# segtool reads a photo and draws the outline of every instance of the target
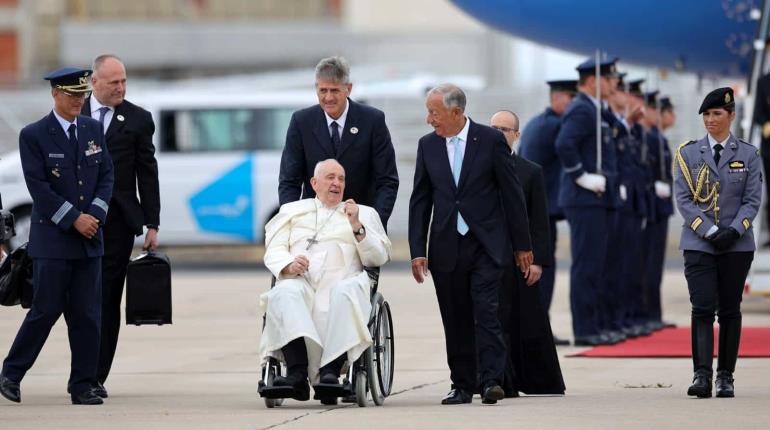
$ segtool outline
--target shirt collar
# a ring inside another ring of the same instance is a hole
[[[106,107],[110,110],[114,110],[114,108],[107,106],[102,105],[98,100],[92,93],[92,94],[90,98],[90,105],[92,117],[96,112],[98,112],[100,108],[105,107]]]
[[[331,211],[335,211],[340,206],[339,204],[333,207],[328,207],[323,204],[317,196],[313,198],[316,206],[317,211],[318,210],[323,209]]]
[[[718,143],[722,145],[723,149],[726,148],[726,143],[730,140],[731,134],[728,134],[728,136],[724,141],[720,142],[717,141],[714,137],[709,134],[708,135],[708,139],[710,146],[710,147],[713,151],[715,145]]]
[[[68,132],[69,128],[71,124],[74,124],[77,128],[77,115],[75,118],[72,122],[69,121],[60,116],[55,110],[52,111],[55,117],[65,132],[65,136]]]
[[[446,142],[449,143],[452,137],[457,137],[460,141],[465,142],[467,142],[467,139],[469,131],[469,125],[470,121],[468,117],[466,116],[464,117],[465,121],[465,125],[457,135],[446,138]]]
[[[588,98],[596,107],[600,107],[600,104],[598,100],[594,97],[585,92],[581,92],[584,96]]]
[[[331,123],[336,121],[338,123],[340,130],[339,128],[340,134],[344,128],[344,125],[346,121],[346,117],[348,112],[349,106],[350,105],[349,100],[345,100],[346,105],[344,110],[338,119],[335,119],[331,117],[324,111],[325,116],[327,124],[327,128],[331,128]]]

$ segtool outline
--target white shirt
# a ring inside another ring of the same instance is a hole
[[[90,100],[91,113],[91,117],[99,121],[100,115],[100,108],[105,107],[97,99],[92,93]],[[111,122],[112,118],[114,114],[114,107],[108,107],[108,110],[105,114],[104,119],[103,130],[105,134]]]
[[[596,107],[600,107],[600,104],[598,100],[594,97],[585,92],[583,92],[584,95],[589,98],[589,99]]]
[[[55,117],[63,129],[65,133],[65,136],[70,137],[69,134],[69,129],[70,125],[74,124],[76,127],[76,131],[77,129],[77,117],[75,117],[75,120],[71,122],[67,120],[62,117],[54,110],[53,109],[53,113]],[[76,136],[74,137],[77,137],[77,130],[75,134]]]
[[[718,142],[721,146],[722,144],[723,151],[725,147],[726,149],[726,145],[732,134],[728,134],[727,139],[726,137],[723,141],[719,142],[713,137],[709,134],[708,135],[708,140],[710,145],[712,156],[716,154],[715,153],[714,147]]]
[[[465,120],[465,125],[461,130],[456,136],[458,139],[458,145],[460,149],[464,155],[465,152],[470,122],[466,115]],[[451,140],[454,136],[446,138],[446,143],[449,162],[451,171],[454,172],[454,163],[455,147]]]
[[[346,105],[344,110],[338,119],[331,118],[324,110],[324,114],[327,122],[327,128],[331,138],[332,132],[332,125],[331,127],[332,122],[336,122],[339,125],[338,130],[340,137],[341,141],[349,106],[348,99],[345,100]]]

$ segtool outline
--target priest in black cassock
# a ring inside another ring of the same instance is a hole
[[[511,158],[525,195],[534,257],[534,261],[526,274],[516,270],[506,270],[500,292],[499,314],[508,351],[508,357],[503,388],[507,397],[517,397],[519,392],[527,394],[564,394],[565,387],[547,313],[541,301],[538,282],[543,268],[553,264],[546,193],[544,176],[540,166],[517,155],[513,147],[520,135],[518,116],[511,111],[503,110],[494,114],[489,122],[492,127],[502,132],[511,149]]]

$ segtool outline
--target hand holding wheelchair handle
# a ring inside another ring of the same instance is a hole
[[[307,257],[303,255],[299,255],[295,257],[294,261],[286,266],[281,272],[284,276],[300,276],[306,273],[308,269],[309,265],[309,261]]]
[[[428,269],[427,258],[423,257],[418,257],[412,260],[412,273],[415,280],[420,284],[424,282],[425,277],[427,277],[429,273]]]

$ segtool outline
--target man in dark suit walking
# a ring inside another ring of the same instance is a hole
[[[28,252],[33,261],[34,299],[4,362],[0,376],[0,394],[11,401],[21,402],[20,382],[37,358],[52,328],[61,315],[65,315],[72,358],[68,386],[73,404],[99,405],[104,401],[92,390],[95,383],[100,331],[101,297],[100,284],[101,260],[104,250],[102,228],[109,210],[113,185],[113,168],[100,125],[96,120],[78,114],[90,89],[88,81],[91,70],[64,68],[50,74],[45,78],[51,82],[54,107],[50,114],[22,129],[19,138],[19,150],[24,177],[33,202]]]
[[[490,120],[490,126],[502,132],[511,151],[511,155],[525,198],[534,258],[528,273],[521,273],[510,267],[505,270],[501,287],[499,313],[508,352],[503,388],[507,397],[517,397],[519,391],[529,394],[563,394],[565,388],[546,308],[542,300],[541,277],[546,268],[553,265],[553,252],[551,248],[549,217],[545,180],[541,166],[518,155],[514,147],[520,136],[518,116],[513,111],[503,110],[495,113]]]
[[[399,182],[394,150],[383,112],[372,107],[355,102],[349,98],[352,88],[348,63],[341,57],[329,57],[321,60],[315,68],[316,88],[319,104],[295,112],[291,119],[282,156],[279,179],[279,200],[281,205],[304,198],[314,197],[315,193],[310,185],[316,163],[333,157],[343,166],[347,177],[344,199],[354,199],[357,203],[374,207],[386,228],[396,198]]]
[[[158,171],[152,140],[155,127],[150,113],[126,100],[126,70],[121,60],[113,55],[101,55],[94,60],[92,82],[93,92],[83,105],[82,114],[93,118],[103,124],[106,144],[112,157],[115,169],[115,180],[110,211],[104,228],[105,242],[105,254],[102,260],[102,324],[97,381],[93,391],[102,397],[109,395],[103,385],[109,374],[116,351],[121,319],[121,303],[127,268],[134,242],[134,237],[142,234],[146,228],[144,249],[157,249],[160,206]]]
[[[483,403],[495,403],[504,397],[502,384],[505,361],[505,347],[498,315],[499,290],[504,268],[515,263],[524,274],[530,270],[532,255],[524,197],[503,134],[489,127],[475,123],[465,116],[466,95],[458,86],[444,83],[428,92],[426,106],[428,113],[426,121],[436,130],[419,140],[413,191],[409,209],[409,235],[413,277],[421,284],[431,268],[445,332],[448,364],[451,372],[452,388],[441,404],[470,403],[480,380]],[[426,257],[430,230],[430,249]]]

